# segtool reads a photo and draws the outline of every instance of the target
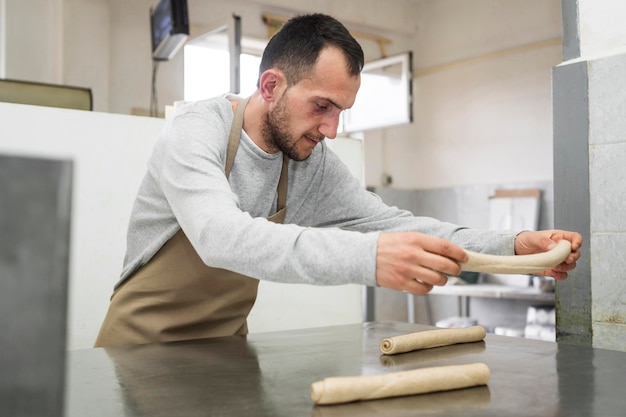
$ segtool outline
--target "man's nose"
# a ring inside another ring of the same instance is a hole
[[[327,138],[332,139],[336,137],[340,120],[340,112],[334,112],[331,114],[327,114],[324,118],[318,129],[319,132]]]

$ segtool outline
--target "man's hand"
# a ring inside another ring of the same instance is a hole
[[[417,294],[427,294],[434,285],[445,285],[447,281],[447,275],[457,276],[462,272],[458,263],[467,261],[468,256],[462,248],[444,239],[415,232],[399,232],[395,233],[381,233],[378,242],[376,261],[376,279],[380,286]]]
[[[569,271],[573,270],[576,266],[576,261],[581,257],[580,250],[583,241],[582,237],[579,233],[560,230],[546,230],[542,231],[525,231],[518,234],[515,240],[515,251],[516,255],[524,255],[543,252],[547,251],[553,248],[557,242],[564,239],[570,241],[572,249],[572,253],[568,256],[564,262],[551,269],[537,273],[537,275],[551,276],[558,280],[563,280],[567,278]]]

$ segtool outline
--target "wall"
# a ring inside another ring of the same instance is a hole
[[[623,167],[626,156],[626,101],[624,73],[626,69],[626,31],[621,23],[626,17],[626,3],[616,0],[580,0],[573,2],[564,0],[564,61],[554,69],[554,133],[555,149],[560,150],[555,155],[555,222],[558,227],[580,230],[585,240],[582,250],[583,255],[570,279],[557,286],[557,317],[558,339],[565,342],[626,351],[626,287],[624,283],[626,263],[622,255],[626,234],[624,203],[626,196],[626,172]]]
[[[591,221],[590,226],[591,235],[589,256],[591,261],[593,340],[593,347],[626,351],[626,260],[623,255],[623,249],[626,242],[626,219],[624,208],[626,193],[626,114],[626,49],[622,48],[600,58],[590,59],[588,63],[590,132],[589,137],[589,188]],[[622,16],[626,18],[626,10],[622,8]]]
[[[379,185],[381,171],[392,176],[394,187],[406,189],[447,187],[505,181],[551,180],[552,176],[551,69],[560,61],[560,1],[542,1],[509,2],[494,0],[438,0],[419,3],[414,12],[418,29],[412,47],[415,52],[414,107],[415,122],[412,126],[371,133],[366,136],[367,185]]]
[[[112,24],[109,8],[103,0],[63,0],[63,74],[61,83],[73,85],[90,87],[94,96],[94,111],[109,111],[111,96],[111,73],[117,63],[112,61],[112,42],[111,35],[116,33],[116,28]],[[133,71],[133,59],[121,63],[123,70],[127,72]],[[129,95],[135,92],[128,91]],[[26,0],[30,2],[35,0]]]
[[[312,1],[188,0],[193,34],[200,34],[214,22],[235,13],[242,16],[244,36],[266,38],[266,29],[260,18],[261,13],[268,12],[289,16],[297,11],[325,11],[342,19],[352,29],[392,39],[385,52],[390,55],[410,49],[414,51],[415,86],[414,124],[365,134],[366,185],[379,186],[383,172],[391,175],[397,188],[426,188],[488,183],[496,177],[509,181],[550,180],[552,167],[550,69],[560,61],[560,45],[547,42],[560,36],[560,6],[558,0],[533,0],[522,2],[503,2],[499,0],[397,0],[392,3],[350,0],[340,2]],[[60,0],[50,3],[45,0],[6,0],[11,22],[8,32],[7,76],[42,81],[54,81],[93,88],[95,110],[126,114],[147,112],[149,107],[151,68],[148,11],[154,0]],[[158,98],[161,106],[182,98],[182,57],[179,53],[172,61],[160,64],[158,72]],[[368,60],[381,57],[378,44],[361,38]],[[52,26],[46,17],[59,15],[58,9],[48,10],[51,4],[62,4],[63,22]],[[62,46],[42,47],[59,38],[58,25],[62,27]],[[47,68],[57,66],[60,60],[61,74],[52,79]],[[28,16],[28,25],[20,24]],[[62,54],[62,60],[50,50]]]
[[[110,27],[108,0],[4,0],[6,17],[5,37],[6,41],[4,74],[6,78],[91,88],[94,96],[94,111],[109,111],[109,83],[110,49],[109,32],[116,30]]]
[[[63,26],[64,22],[62,10],[63,0],[5,0],[6,14],[6,77],[34,81],[57,83],[63,83]]]

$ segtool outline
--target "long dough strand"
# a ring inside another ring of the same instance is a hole
[[[462,270],[467,271],[504,274],[528,274],[540,272],[551,268],[563,262],[568,257],[571,252],[571,243],[566,240],[560,240],[555,248],[547,252],[529,255],[501,256],[478,253],[472,251],[466,250],[466,252],[469,256],[468,262],[460,264]]]

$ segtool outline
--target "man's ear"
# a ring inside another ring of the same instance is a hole
[[[269,69],[261,74],[259,81],[259,90],[263,99],[267,102],[274,102],[281,95],[286,83],[285,77],[281,71],[274,69]]]

